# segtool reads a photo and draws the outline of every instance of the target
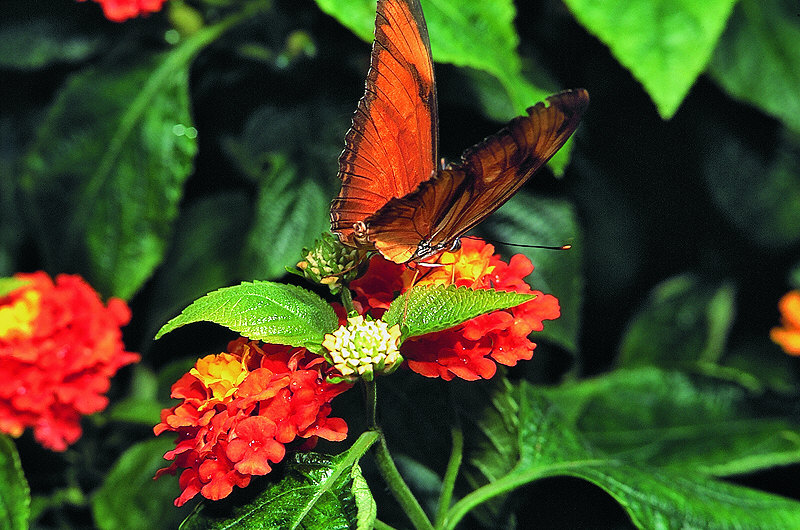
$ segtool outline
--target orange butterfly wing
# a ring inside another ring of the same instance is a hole
[[[331,226],[342,242],[351,246],[370,246],[368,242],[355,238],[354,224],[363,222],[392,199],[405,196],[434,174],[436,168],[438,133],[436,93],[428,33],[419,0],[378,0],[375,34],[365,92],[354,115],[352,125],[345,138],[345,147],[339,159],[339,177],[342,181],[341,193],[331,204]]]
[[[430,179],[421,183],[415,191],[402,197],[392,199],[378,211],[366,219],[367,240],[387,258],[398,263],[420,260],[451,247],[456,240],[503,204],[539,169],[559,150],[575,130],[589,102],[588,93],[582,89],[560,92],[528,109],[528,115],[515,118],[501,131],[466,151],[460,162],[440,171]]]

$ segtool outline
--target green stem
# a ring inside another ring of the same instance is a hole
[[[377,392],[375,379],[371,381],[364,381],[365,398],[368,416],[368,424],[370,428],[380,432],[380,429],[377,423]]]
[[[446,516],[451,503],[456,480],[462,460],[463,454],[463,433],[460,426],[456,426],[451,429],[452,448],[450,457],[443,480],[442,490],[438,505],[436,517],[436,527],[439,529]]]
[[[494,481],[473,491],[464,497],[453,506],[437,528],[444,530],[454,529],[464,516],[475,507],[495,497],[512,491],[517,488],[539,479],[562,474],[581,476],[573,470],[580,470],[587,466],[600,465],[608,461],[602,460],[584,460],[572,462],[565,462],[549,466],[521,471],[513,471]]]
[[[391,526],[381,521],[376,519],[374,522],[374,529],[377,530],[396,530]]]
[[[418,530],[433,530],[433,526],[417,500],[401,476],[389,452],[386,444],[385,437],[381,434],[380,440],[375,446],[375,453],[376,463],[380,473],[392,494],[401,506],[413,525]]]
[[[351,291],[346,286],[342,288],[341,295],[342,304],[347,312],[348,316],[352,316],[357,315],[353,302],[352,295]]]

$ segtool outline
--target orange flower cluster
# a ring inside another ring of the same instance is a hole
[[[457,377],[467,380],[488,379],[496,373],[496,362],[512,367],[520,360],[530,360],[536,345],[528,339],[529,333],[543,330],[543,321],[556,319],[561,315],[557,298],[531,289],[524,279],[534,270],[530,260],[522,255],[516,255],[507,263],[494,253],[494,247],[478,239],[464,238],[460,251],[441,253],[434,262],[443,265],[428,269],[416,285],[451,285],[535,294],[535,299],[516,307],[482,315],[450,329],[409,339],[402,344],[400,351],[411,370],[428,377],[441,377],[447,381]],[[415,273],[402,265],[397,265],[377,255],[371,259],[366,275],[350,283],[362,312],[368,312],[374,317],[380,317],[395,297],[412,286]]]
[[[779,302],[779,309],[782,319],[782,327],[775,327],[770,332],[770,336],[773,342],[779,345],[788,354],[796,356],[800,356],[800,291],[794,290],[784,295]]]
[[[128,323],[131,315],[125,301],[111,298],[105,307],[96,292],[77,275],[59,275],[54,282],[44,271],[30,274],[16,274],[16,278],[28,283],[0,298],[0,371],[4,379],[0,389],[0,430],[18,437],[26,427],[32,427],[36,438],[41,444],[53,450],[61,451],[81,437],[80,416],[104,410],[109,400],[103,394],[109,389],[110,379],[120,367],[139,361],[139,355],[124,351],[120,327]]]
[[[347,426],[343,419],[330,417],[331,399],[350,388],[351,384],[326,382],[323,370],[326,366],[324,359],[302,348],[264,344],[240,338],[228,344],[228,352],[204,357],[172,387],[172,397],[182,400],[178,405],[162,411],[161,422],[154,429],[156,436],[168,430],[178,434],[176,448],[166,454],[165,458],[175,460],[170,466],[159,471],[156,477],[183,468],[180,478],[181,495],[174,501],[176,506],[182,505],[199,493],[209,499],[218,500],[230,494],[234,486],[246,487],[253,475],[265,475],[271,471],[270,462],[277,463],[285,457],[285,445],[299,438],[307,439],[302,448],[311,448],[318,437],[333,441],[340,441],[346,438]]]
[[[157,12],[160,10],[165,0],[94,0],[101,4],[105,16],[110,20],[116,22],[121,22],[142,15]],[[82,2],[86,0],[77,0]]]

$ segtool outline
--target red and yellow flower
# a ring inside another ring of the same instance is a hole
[[[0,386],[0,430],[17,437],[28,427],[33,427],[35,438],[46,447],[60,452],[81,437],[80,416],[104,410],[108,402],[105,395],[110,385],[110,379],[121,367],[139,360],[139,354],[124,351],[120,327],[128,323],[131,316],[125,301],[113,298],[104,306],[97,293],[78,275],[59,275],[54,282],[45,272],[17,274],[16,278],[26,283],[0,298],[0,372],[4,377],[4,384]]]
[[[173,473],[181,467],[180,483],[182,494],[174,501],[178,507],[198,494],[209,499],[218,500],[230,494],[234,486],[246,487],[252,476],[269,474],[272,464],[282,461],[285,455],[286,445],[298,439],[304,439],[303,449],[312,447],[318,437],[333,441],[342,441],[347,435],[347,425],[343,419],[330,417],[332,399],[349,388],[351,384],[327,382],[325,360],[303,348],[265,344],[240,338],[228,344],[228,351],[200,359],[192,369],[172,386],[172,397],[182,400],[179,404],[162,412],[161,421],[154,429],[156,435],[169,431],[178,433],[176,448],[164,456],[175,461],[157,474]]]
[[[162,7],[165,0],[94,0],[100,4],[106,17],[110,20],[116,22],[121,22],[142,15],[158,12]],[[86,0],[77,0],[82,2]]]
[[[794,290],[784,295],[779,302],[779,310],[781,314],[782,326],[771,329],[770,334],[772,341],[779,345],[788,354],[796,356],[800,356],[800,291]]]
[[[411,370],[428,377],[441,377],[447,381],[457,377],[468,380],[492,378],[496,371],[496,363],[513,366],[520,360],[530,360],[536,345],[528,339],[529,333],[543,330],[543,321],[556,319],[561,315],[558,300],[553,296],[532,290],[524,279],[534,270],[530,260],[522,255],[516,255],[507,263],[494,253],[494,246],[477,239],[465,238],[459,251],[440,254],[433,263],[439,264],[422,273],[415,285],[451,285],[535,294],[535,299],[514,308],[497,311],[479,316],[451,329],[408,339],[400,346],[400,352]],[[397,295],[411,288],[416,272],[376,255],[371,260],[366,274],[350,284],[362,312],[368,312],[374,317],[380,317]]]

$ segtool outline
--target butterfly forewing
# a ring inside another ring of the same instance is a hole
[[[440,171],[433,178],[421,183],[415,191],[403,197],[393,199],[367,219],[368,239],[390,260],[400,262],[422,259],[450,246],[458,238],[502,205],[539,169],[560,149],[576,128],[589,100],[586,90],[571,90],[555,95],[527,110],[529,115],[515,118],[501,131],[466,151],[459,163]]]
[[[331,205],[331,227],[345,243],[354,245],[353,225],[366,219],[393,198],[405,196],[433,174],[437,157],[437,118],[435,85],[427,29],[418,0],[378,0],[375,35],[365,93],[358,105],[351,128],[345,138],[345,148],[339,159],[339,176],[342,180],[341,192]]]

